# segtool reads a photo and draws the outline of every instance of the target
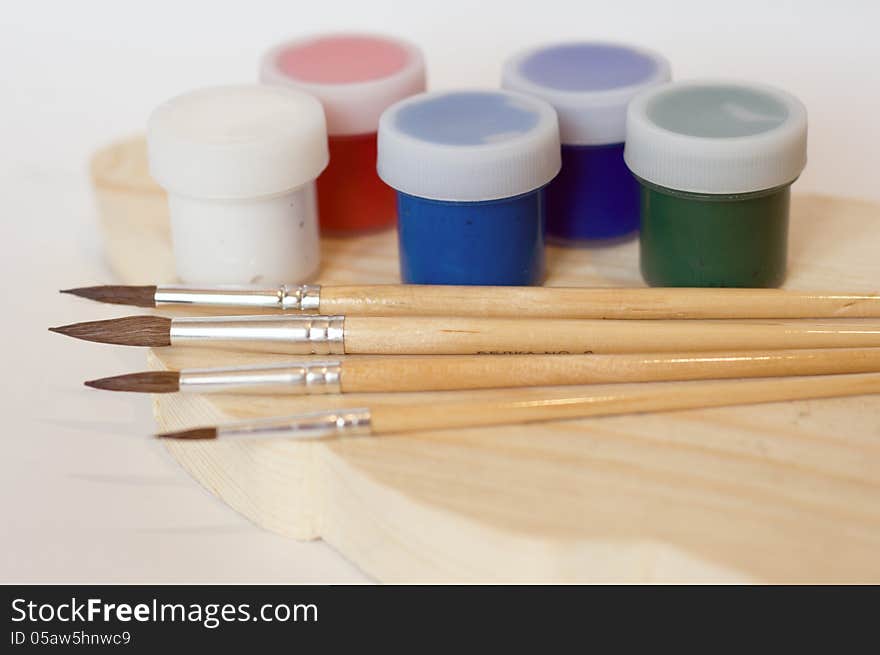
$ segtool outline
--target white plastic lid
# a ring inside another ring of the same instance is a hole
[[[502,73],[502,87],[540,97],[550,103],[558,112],[561,142],[567,145],[603,145],[623,142],[625,137],[626,108],[629,102],[637,93],[649,87],[666,82],[670,79],[670,65],[660,54],[619,44],[596,42],[571,42],[535,48],[518,54],[506,61]]]
[[[305,93],[286,88],[260,85],[240,85],[203,88],[174,98],[159,106],[149,118],[147,134],[150,171],[155,180],[168,191],[189,197],[227,199],[277,194],[295,188],[315,179],[328,163],[327,136],[323,111],[319,102]]]
[[[483,201],[516,196],[545,186],[560,170],[560,148],[556,113],[550,105],[539,99],[516,93],[499,91],[463,91],[424,93],[400,102],[388,109],[380,118],[378,144],[378,174],[385,182],[397,190],[407,194],[430,199],[456,201]]]
[[[260,80],[266,83],[293,86],[318,98],[324,106],[329,134],[335,136],[373,133],[377,131],[379,117],[386,108],[400,100],[426,90],[424,59],[419,48],[405,41],[377,35],[350,33],[339,33],[313,36],[285,42],[271,49],[263,56],[260,66]]]
[[[631,171],[640,178],[662,187],[695,193],[724,194],[746,193],[770,189],[791,183],[799,176],[806,164],[807,124],[806,108],[794,97],[773,87],[729,81],[687,81],[667,84],[639,95],[629,106],[624,159]]]

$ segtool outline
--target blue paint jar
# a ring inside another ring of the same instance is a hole
[[[402,282],[417,284],[500,285],[541,285],[544,275],[545,187],[560,170],[560,152],[557,115],[550,105],[539,99],[505,91],[459,91],[421,94],[396,103],[382,115],[379,126],[377,170],[381,178],[397,192],[400,265]]]
[[[562,168],[560,173],[547,189],[547,237],[552,241],[568,245],[587,245],[604,240],[618,240],[637,233],[639,225],[639,187],[623,160],[627,105],[632,97],[642,90],[670,80],[670,68],[666,59],[655,53],[622,45],[592,42],[573,42],[542,47],[518,54],[505,63],[502,76],[502,87],[545,99],[557,110],[559,120]]]

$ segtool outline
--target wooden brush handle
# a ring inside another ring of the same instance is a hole
[[[537,353],[560,354],[656,352],[684,352],[808,348],[880,347],[880,325],[818,323],[806,321],[777,322],[576,320],[560,319],[514,319],[350,316],[345,319],[344,331],[345,351],[352,354],[528,354]]]
[[[880,318],[880,294],[872,293],[855,294],[827,293],[771,289],[661,288],[483,287],[458,286],[379,285],[375,286],[324,286],[320,293],[320,313],[371,316],[423,316],[532,317],[637,319],[688,318],[805,318],[856,317]]]
[[[342,391],[347,393],[421,391],[657,381],[812,375],[880,371],[880,348],[866,349],[787,350],[781,351],[747,351],[739,353],[696,353],[592,355],[430,356],[418,357],[350,358],[344,362],[340,382]]]
[[[880,393],[880,373],[764,379],[685,382],[665,382],[580,388],[571,387],[563,390],[520,389],[503,392],[472,392],[469,400],[428,404],[375,406],[370,409],[372,430],[376,434],[561,420],[607,415],[676,410],[872,394]]]

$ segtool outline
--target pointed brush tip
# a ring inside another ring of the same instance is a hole
[[[59,289],[59,294],[71,295],[84,298],[89,298],[89,292],[99,287],[77,287],[75,288]]]
[[[125,285],[99,285],[93,286],[72,288],[59,290],[59,293],[71,295],[98,302],[131,306],[150,307],[155,307],[155,294],[158,288],[154,285],[143,286]]]
[[[213,439],[217,438],[217,429],[213,427],[207,428],[197,428],[185,430],[160,433],[155,434],[154,437],[158,439],[196,440],[200,440]]]
[[[91,388],[120,392],[151,393],[171,393],[179,391],[179,372],[173,371],[145,371],[108,377],[85,381],[84,385]]]
[[[126,317],[77,323],[48,329],[53,332],[57,332],[73,338],[100,343],[133,346],[158,347],[170,345],[170,333],[171,319],[155,316],[132,316]]]

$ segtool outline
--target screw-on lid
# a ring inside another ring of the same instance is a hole
[[[728,81],[688,81],[668,84],[645,92],[633,100],[628,110],[625,161],[635,175],[659,186],[696,193],[719,194],[747,193],[774,188],[793,182],[801,173],[806,163],[807,125],[806,109],[800,101],[783,91],[767,86]]]
[[[626,109],[631,98],[643,89],[668,81],[670,77],[669,62],[661,55],[645,50],[617,44],[597,42],[573,42],[540,47],[520,53],[506,61],[502,73],[502,87],[536,96],[549,102],[558,112],[561,140],[564,145],[600,145],[624,142],[625,133]]]
[[[182,195],[205,198],[237,198],[276,194],[295,188],[315,179],[328,163],[327,138],[323,110],[316,98],[292,89],[259,85],[240,85],[203,88],[174,98],[159,106],[149,118],[147,136],[151,175],[167,190]]]
[[[324,106],[330,136],[376,133],[381,113],[395,102],[425,90],[425,68],[422,53],[418,47],[402,40],[376,35],[347,33],[312,36],[285,42],[271,49],[263,56],[260,66],[260,80],[266,83],[293,86],[318,98]]]
[[[457,91],[421,94],[395,104],[384,113],[380,119],[378,143],[378,173],[385,182],[399,191],[423,198],[456,201],[482,201],[516,196],[542,187],[555,177],[560,168],[560,148],[556,114],[551,106],[540,99],[505,91]]]

